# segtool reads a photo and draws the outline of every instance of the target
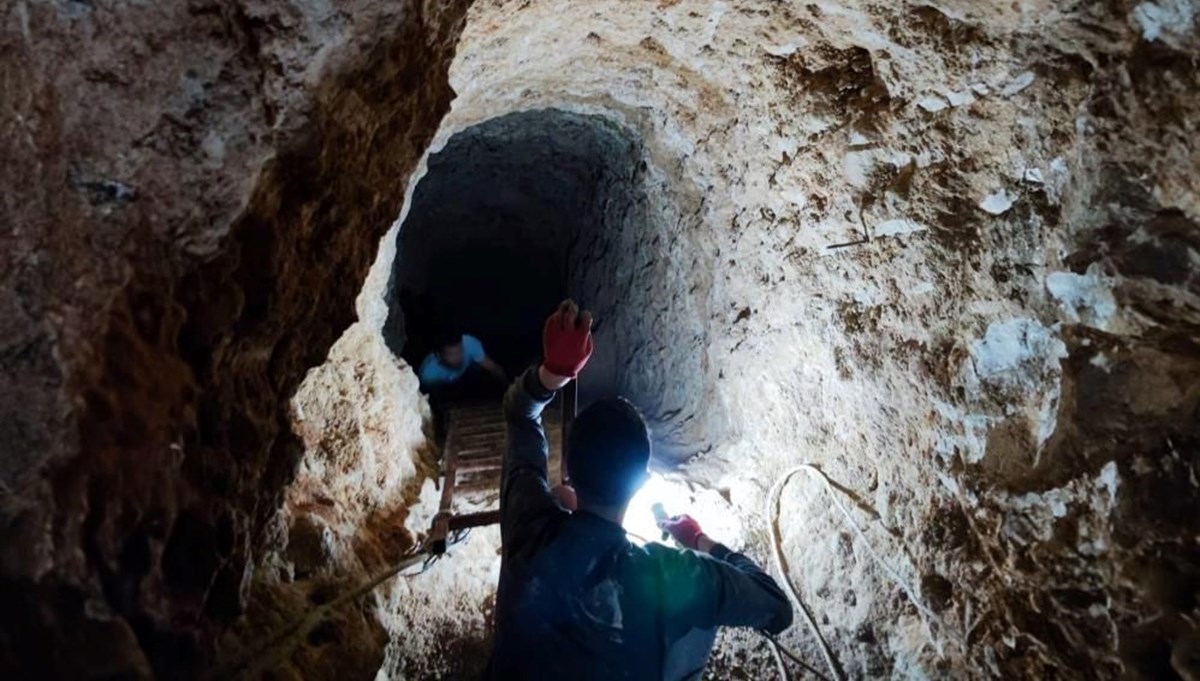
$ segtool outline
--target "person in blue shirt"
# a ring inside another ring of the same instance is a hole
[[[455,383],[464,378],[472,368],[478,366],[493,376],[502,384],[508,384],[508,378],[503,368],[486,355],[481,341],[473,336],[456,332],[444,334],[437,339],[437,349],[426,356],[418,369],[418,375],[422,389],[426,391],[439,387]]]
[[[557,495],[548,485],[548,444],[540,415],[556,392],[577,376],[592,354],[591,316],[568,300],[544,324],[542,363],[527,370],[507,391],[504,406],[508,437],[500,488],[501,565],[495,613],[495,641],[486,676],[490,679],[700,679],[719,626],[753,627],[776,635],[793,623],[791,603],[774,579],[749,558],[706,536],[696,521],[684,514],[661,523],[683,549],[652,543],[639,547],[628,540],[621,524],[629,501],[648,476],[651,440],[643,417],[631,403],[619,397],[597,401],[582,411],[569,430],[566,464],[574,494]]]

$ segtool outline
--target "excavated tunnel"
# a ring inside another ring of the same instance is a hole
[[[609,241],[624,230],[646,230],[642,150],[636,135],[606,117],[555,110],[516,112],[488,120],[455,134],[442,149],[430,157],[426,173],[416,186],[411,205],[397,237],[397,256],[387,291],[388,315],[383,332],[390,348],[416,367],[439,331],[456,331],[474,334],[512,375],[540,355],[540,321],[563,298],[575,295],[585,306],[599,292],[585,290],[586,270],[597,265],[580,256],[580,246],[594,240]],[[611,257],[634,257],[612,250]]]
[[[470,332],[513,375],[538,356],[540,322],[567,295],[596,314],[595,353],[580,382],[580,403],[619,393],[640,406],[653,430],[656,473],[646,498],[698,515],[706,531],[744,551],[794,586],[799,622],[778,639],[808,665],[843,678],[1200,678],[1200,133],[1200,12],[1180,0],[1121,2],[922,0],[789,3],[754,0],[386,0],[127,3],[18,1],[0,19],[1,156],[6,192],[0,247],[0,678],[477,678],[488,658],[499,563],[499,529],[480,525],[436,562],[409,564],[439,514],[441,447],[414,369],[441,331]],[[722,632],[707,667],[713,678],[764,678],[800,670],[748,629]],[[488,487],[463,512],[491,509]]]
[[[513,376],[540,356],[540,324],[558,302],[569,296],[595,312],[597,352],[580,382],[580,406],[598,398],[620,394],[635,401],[658,427],[661,455],[668,466],[702,449],[685,428],[683,435],[673,420],[684,409],[665,405],[664,381],[678,400],[704,393],[698,384],[708,378],[698,367],[699,338],[669,345],[638,306],[645,292],[662,286],[655,278],[681,275],[663,267],[689,253],[663,253],[653,245],[662,240],[663,222],[681,209],[670,202],[669,180],[651,168],[647,150],[639,133],[609,115],[573,112],[550,108],[507,113],[457,131],[429,159],[396,235],[396,255],[384,296],[388,309],[382,332],[390,350],[417,367],[440,332],[469,333],[481,339],[488,352]],[[632,376],[629,367],[649,366],[638,353],[679,353],[670,359],[682,367],[674,376],[660,377],[654,368]]]

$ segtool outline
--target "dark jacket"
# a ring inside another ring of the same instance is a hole
[[[585,511],[570,513],[558,505],[548,485],[547,464],[548,447],[540,414],[554,394],[542,388],[535,369],[530,369],[508,391],[504,404],[508,434],[500,501],[503,553],[496,607],[496,640],[488,674],[490,678],[587,679],[691,679],[701,675],[719,625],[746,626],[779,633],[793,621],[790,603],[775,581],[747,557],[718,544],[709,554],[652,544],[641,547],[629,543],[621,526]]]

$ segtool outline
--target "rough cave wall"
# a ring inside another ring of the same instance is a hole
[[[407,322],[399,309],[401,285],[417,291],[429,286],[438,258],[483,244],[508,267],[532,267],[524,260],[538,253],[552,261],[551,295],[523,295],[504,278],[485,283],[505,317],[481,321],[498,324],[501,336],[525,324],[535,351],[542,319],[565,287],[599,314],[598,350],[584,380],[582,401],[612,393],[631,394],[626,368],[645,364],[642,320],[627,310],[662,292],[645,278],[663,274],[645,262],[646,245],[661,241],[661,225],[675,223],[679,210],[664,201],[673,191],[667,179],[648,163],[645,148],[630,130],[606,117],[555,110],[528,110],[469,124],[444,124],[422,170],[410,182],[405,212],[385,238],[358,302],[360,320],[334,346],[326,363],[309,374],[294,403],[295,430],[306,436],[300,476],[290,489],[285,511],[277,519],[289,543],[267,560],[282,575],[261,590],[282,604],[270,613],[277,620],[295,619],[308,593],[335,578],[350,583],[380,569],[427,530],[439,499],[418,413],[428,414],[410,371],[381,348],[403,344]],[[384,626],[390,639],[381,673],[393,678],[470,677],[482,673],[490,643],[490,617],[499,565],[499,533],[494,528],[476,528],[468,543],[418,577],[394,579],[374,594],[370,620]],[[344,644],[364,640],[362,623],[341,618],[327,629]],[[323,637],[299,647],[291,662],[324,659],[319,651],[332,643]],[[676,383],[678,394],[700,386],[700,375]],[[385,478],[365,494],[364,480]],[[660,396],[652,392],[647,403],[652,410]],[[669,453],[670,439],[657,438]]]
[[[601,397],[623,395],[635,402],[647,417],[654,441],[656,457],[668,466],[704,447],[712,434],[721,432],[722,416],[714,410],[707,419],[695,419],[706,404],[712,377],[706,373],[702,355],[707,339],[693,321],[701,316],[691,302],[701,298],[710,280],[706,272],[695,270],[699,260],[695,244],[684,235],[695,230],[700,198],[682,178],[675,178],[660,168],[635,129],[629,132],[623,111],[611,110],[596,115],[625,140],[628,163],[610,165],[598,181],[599,191],[593,196],[594,212],[600,219],[583,224],[570,252],[571,295],[592,311],[596,319],[596,350],[580,380],[580,408]],[[658,379],[666,374],[674,378],[667,383]]]
[[[536,353],[541,321],[567,288],[567,253],[584,233],[595,247],[600,224],[611,228],[645,218],[634,206],[639,147],[629,134],[605,120],[558,111],[530,111],[491,120],[451,137],[444,132],[410,182],[404,213],[382,239],[379,253],[357,300],[358,319],[330,350],[327,361],[309,373],[292,403],[293,430],[304,439],[304,451],[295,482],[288,489],[284,509],[271,522],[281,541],[264,557],[264,575],[251,597],[262,606],[230,635],[232,649],[301,618],[313,600],[340,591],[391,565],[428,530],[439,500],[427,402],[418,394],[416,377],[394,351],[404,344],[405,319],[398,307],[401,284],[419,291],[430,284],[437,258],[485,245],[505,269],[475,292],[507,315],[467,329],[487,339],[526,328],[531,351]],[[469,677],[482,673],[490,641],[490,613],[499,566],[497,527],[474,529],[469,542],[416,578],[396,578],[374,592],[365,611],[340,614],[310,639],[280,653],[288,656],[283,668],[313,676],[335,669],[365,670],[384,654],[381,675],[394,678]],[[552,288],[540,307],[509,286],[512,268],[531,268],[524,259],[535,255],[548,259],[552,272],[540,275]],[[472,301],[460,301],[470,317]]]
[[[603,119],[558,111],[525,111],[492,119],[456,134],[429,160],[427,173],[417,185],[408,215],[399,232],[394,277],[386,293],[391,311],[384,331],[390,346],[399,352],[405,343],[402,291],[424,301],[416,310],[418,327],[453,326],[481,337],[490,351],[515,372],[540,353],[540,322],[567,293],[569,280],[575,279],[568,258],[581,234],[606,234],[598,225],[633,220],[625,215],[635,200],[629,191],[621,193],[638,162],[634,141]],[[428,349],[428,339],[415,338],[418,352],[405,354],[415,364]]]
[[[811,478],[798,477],[785,491],[782,533],[793,575],[849,676],[910,675],[1072,676],[1081,669],[1152,676],[1195,669],[1196,529],[1198,244],[1196,14],[1189,3],[1113,3],[1088,7],[1052,2],[753,3],[676,0],[640,3],[476,2],[450,77],[460,95],[439,136],[509,111],[549,107],[606,115],[639,132],[652,165],[697,201],[668,201],[678,213],[640,244],[647,305],[626,318],[646,345],[627,387],[640,402],[675,390],[684,376],[678,357],[691,354],[703,382],[686,410],[652,409],[660,417],[723,422],[706,437],[692,437],[693,453],[711,449],[684,470],[723,490],[762,538],[762,500],[768,486],[795,462],[814,462],[858,496],[865,536],[911,591],[908,596],[874,560]],[[769,662],[759,642],[725,636],[714,664],[749,671]],[[785,639],[812,660],[820,659],[807,632],[798,626]]]
[[[309,367],[319,363],[355,314],[353,304],[383,232],[400,209],[405,177],[414,169],[452,96],[444,76],[468,2],[464,1],[297,5],[262,2],[120,3],[10,3],[2,18],[3,178],[8,187],[0,236],[4,295],[0,316],[0,475],[4,484],[0,597],[5,615],[0,641],[0,673],[15,678],[35,671],[65,676],[199,673],[213,659],[215,636],[241,612],[257,561],[278,538],[269,532],[302,447],[288,426],[288,400]]]

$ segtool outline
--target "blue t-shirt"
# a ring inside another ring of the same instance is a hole
[[[460,379],[470,367],[479,362],[486,356],[481,342],[476,338],[465,333],[462,337],[463,355],[463,361],[460,367],[456,368],[447,366],[441,362],[437,353],[431,353],[422,361],[418,373],[421,385],[430,386],[452,383]]]

